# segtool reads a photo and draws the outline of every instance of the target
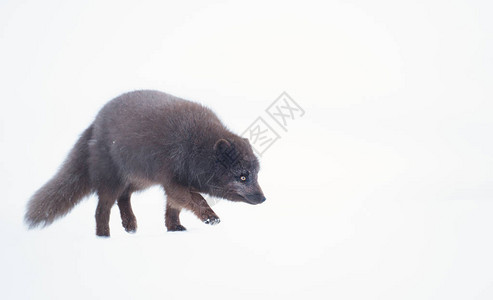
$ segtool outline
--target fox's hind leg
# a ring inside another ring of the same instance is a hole
[[[95,218],[96,218],[96,235],[110,237],[110,231],[109,226],[110,212],[112,207],[115,202],[118,195],[113,193],[105,192],[99,192],[98,190],[99,201],[97,206]]]
[[[168,231],[185,231],[186,229],[185,227],[181,225],[179,217],[180,211],[181,213],[181,208],[177,207],[173,207],[170,205],[170,201],[168,200],[167,202],[165,216],[165,224],[167,228]]]
[[[90,156],[88,160],[89,168],[89,173],[91,180],[91,184],[96,191],[99,198],[95,216],[96,220],[96,234],[99,236],[110,236],[109,221],[111,208],[119,197],[124,193],[127,186],[121,179],[119,175],[119,170],[113,162],[113,160],[109,152],[109,148],[104,144],[104,140],[108,137],[102,136],[101,129],[99,129],[99,134],[94,134],[94,139],[89,144],[89,148]]]
[[[136,232],[137,228],[137,221],[132,209],[130,200],[132,191],[130,188],[127,188],[123,194],[118,198],[117,203],[119,208],[123,226],[126,231],[132,233]]]

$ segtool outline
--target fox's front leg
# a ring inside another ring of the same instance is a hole
[[[214,225],[220,223],[220,219],[219,218],[208,204],[201,194],[197,193],[191,192],[191,197],[194,204],[194,208],[193,212],[205,223],[207,224]]]
[[[168,199],[167,202],[165,216],[165,224],[168,231],[185,231],[186,229],[183,225],[182,227],[179,217],[179,215],[181,211],[181,207],[174,207],[170,204],[174,204]]]
[[[204,198],[198,193],[192,192],[187,188],[177,184],[168,184],[164,186],[167,197],[168,206],[175,207],[175,208],[179,207],[187,209],[191,211],[202,221],[207,224],[214,225],[219,223],[220,219],[210,207]],[[178,214],[172,213],[168,216],[166,214],[166,223],[172,225],[179,224]],[[174,221],[178,219],[178,222]]]

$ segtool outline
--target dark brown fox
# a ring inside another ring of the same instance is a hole
[[[49,225],[56,219],[66,214],[87,195],[97,193],[99,200],[96,211],[96,235],[101,236],[110,236],[109,221],[111,207],[117,202],[120,212],[123,226],[127,232],[136,232],[137,222],[132,210],[130,199],[133,192],[155,185],[162,185],[167,196],[165,223],[168,231],[180,231],[187,230],[180,223],[179,214],[182,209],[189,209],[204,223],[214,225],[221,221],[200,193],[256,205],[266,200],[257,180],[259,164],[248,141],[228,130],[211,110],[199,104],[156,91],[143,90],[124,94],[107,103],[98,114],[94,122],[82,134],[56,175],[35,193],[28,203],[25,219],[30,228]]]

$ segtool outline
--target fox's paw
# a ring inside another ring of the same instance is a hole
[[[135,233],[137,229],[137,223],[135,219],[130,219],[132,220],[127,220],[122,222],[122,224],[126,232],[131,233]]]
[[[207,224],[211,225],[215,225],[220,223],[220,221],[219,217],[215,216],[211,216],[204,220],[204,223]]]
[[[173,225],[167,228],[168,231],[186,231],[186,228],[183,226],[179,224],[175,224],[177,225]]]

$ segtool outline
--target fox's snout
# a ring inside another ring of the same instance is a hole
[[[247,199],[253,203],[251,204],[259,204],[265,202],[266,198],[264,195],[264,194],[258,183],[256,182],[255,186],[254,184],[254,189],[249,192],[251,193],[247,193],[246,196]]]
[[[257,193],[253,194],[245,195],[245,197],[248,201],[248,203],[253,204],[260,204],[264,202],[265,202],[266,198],[263,194],[264,193]]]

